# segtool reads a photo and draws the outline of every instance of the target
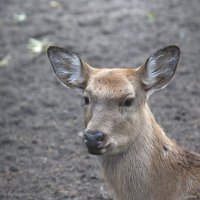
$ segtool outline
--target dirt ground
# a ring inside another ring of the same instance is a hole
[[[179,67],[175,78],[167,88],[153,95],[150,99],[151,107],[157,119],[171,138],[177,141],[177,143],[190,149],[200,152],[200,32],[200,0],[171,0],[167,1],[157,0],[101,0],[61,0],[57,4],[48,0],[0,0],[0,58],[4,59],[6,55],[10,55],[10,62],[0,68],[0,200],[95,200],[106,200],[101,196],[100,188],[103,182],[97,160],[95,156],[88,155],[77,134],[84,129],[83,122],[83,111],[81,106],[80,93],[63,87],[56,78],[45,53],[33,55],[27,47],[30,38],[41,40],[47,37],[54,45],[66,47],[79,53],[91,66],[138,66],[155,50],[169,44],[176,44],[180,46],[182,52]],[[16,20],[13,14],[26,13],[27,20]]]

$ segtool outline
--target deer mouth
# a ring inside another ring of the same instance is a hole
[[[101,149],[97,148],[99,149],[93,148],[88,148],[88,153],[89,153],[93,155],[101,155],[103,154],[102,150],[104,149],[99,148]]]
[[[92,154],[93,155],[102,155],[108,153],[106,152],[110,152],[109,151],[110,144],[108,145],[103,147],[95,148],[86,148],[88,149],[88,153]]]

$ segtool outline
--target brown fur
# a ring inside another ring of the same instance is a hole
[[[105,134],[104,142],[100,150],[101,156],[99,156],[103,169],[106,180],[113,192],[113,196],[117,200],[173,200],[200,199],[200,155],[196,153],[190,152],[180,147],[167,137],[165,133],[155,120],[148,106],[147,99],[153,91],[163,88],[171,79],[174,75],[179,58],[180,52],[178,46],[169,46],[159,50],[150,56],[144,65],[136,69],[122,69],[118,68],[112,69],[97,69],[93,68],[79,60],[78,56],[61,48],[49,47],[48,54],[55,72],[60,80],[69,87],[76,86],[84,89],[84,94],[88,99],[89,103],[85,107],[85,122],[86,130],[96,131],[97,130]],[[123,103],[128,99],[134,100],[132,106],[127,106]]]
[[[198,199],[199,197],[200,169],[200,158],[199,154],[195,154],[182,149],[168,138],[160,127],[156,122],[147,104],[141,91],[139,91],[141,93],[135,100],[140,108],[138,117],[139,122],[142,126],[140,130],[132,129],[133,133],[139,132],[138,138],[132,140],[131,135],[128,136],[130,141],[129,148],[125,153],[118,155],[106,155],[102,157],[102,163],[106,180],[115,191],[116,199],[122,200],[137,199],[167,200]],[[137,83],[138,79],[136,71],[119,69],[109,70],[104,69],[93,76],[92,75],[88,84],[87,89],[91,90],[94,96],[101,99],[116,99],[133,89],[136,96],[141,85]],[[103,116],[103,121],[97,116],[94,120],[98,119],[98,124],[102,124],[108,120],[112,120],[112,117],[105,118],[109,110],[105,110]],[[86,117],[86,121],[90,123],[90,129],[96,129],[105,131],[105,129],[99,127],[95,122],[91,128],[91,120]],[[131,81],[133,87],[128,86],[127,82]],[[127,132],[131,132],[131,127],[129,127]],[[133,79],[129,79],[131,75]],[[109,132],[108,128],[105,132]]]

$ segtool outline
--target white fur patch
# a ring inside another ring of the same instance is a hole
[[[150,58],[148,62],[147,74],[148,80],[145,80],[149,83],[147,84],[152,84],[150,83],[155,82],[156,78],[159,74],[159,72],[156,67],[157,65],[156,59],[152,58]]]
[[[71,52],[63,51],[56,50],[49,53],[49,57],[50,59],[55,72],[60,81],[65,85],[69,86],[73,85],[76,86],[81,83],[82,83],[84,79],[82,76],[81,72],[82,68],[82,64],[80,58],[75,54]]]
[[[66,69],[65,73],[69,73],[70,76],[68,80],[70,83],[75,84],[80,82],[80,79],[82,79],[81,74],[81,63],[79,58],[74,54],[71,55],[65,54],[64,53],[63,58],[64,58],[69,61],[69,65],[68,69]]]

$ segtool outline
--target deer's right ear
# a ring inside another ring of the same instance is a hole
[[[147,97],[149,97],[154,91],[159,90],[165,87],[170,81],[174,75],[176,70],[180,55],[180,51],[178,46],[172,45],[170,46],[165,47],[162,49],[160,49],[152,54],[147,60],[145,64],[139,70],[142,82],[146,91]]]
[[[82,60],[79,57],[79,56],[72,52],[65,49],[58,47],[52,46],[48,48],[47,53],[55,73],[60,81],[66,86],[71,88],[74,87],[80,88],[84,88],[88,78],[91,70],[93,70],[86,63],[84,64]]]

